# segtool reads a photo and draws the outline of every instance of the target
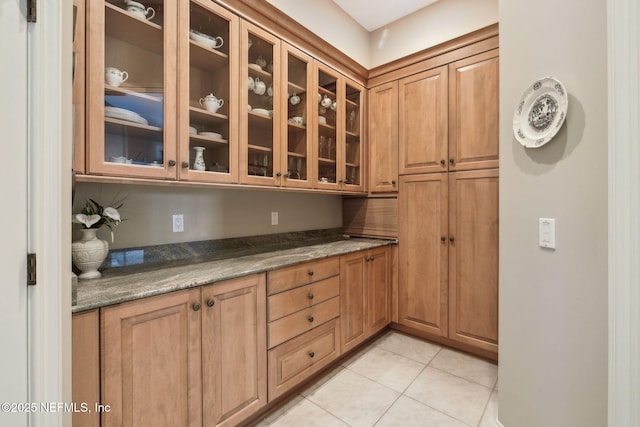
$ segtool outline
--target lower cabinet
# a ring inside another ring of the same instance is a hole
[[[143,425],[164,426],[235,425],[261,408],[266,402],[265,275],[253,275],[198,288],[138,300],[102,309],[102,403],[110,406],[111,410],[102,414],[102,426]]]
[[[400,178],[399,214],[399,242],[398,323],[428,334],[439,336],[497,355],[498,347],[498,169],[404,176]]]
[[[336,359],[340,354],[340,261],[338,256],[326,259],[305,263],[268,272],[268,295],[267,299],[268,337],[269,401],[279,397]]]
[[[99,320],[99,310],[95,309],[72,315],[72,401],[79,404],[83,402],[87,404],[90,412],[72,412],[72,422],[73,426],[96,427],[100,426],[100,413],[96,411],[96,405],[100,403],[100,377]]]
[[[391,272],[390,251],[387,246],[365,251],[356,252],[341,257],[340,275],[341,297],[342,352],[348,351],[355,347],[390,323]]]

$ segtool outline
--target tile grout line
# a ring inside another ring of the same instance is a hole
[[[315,406],[327,413],[331,415],[338,420],[343,423],[350,427],[351,427],[351,424],[350,424],[327,409],[320,406],[320,405],[305,397],[303,398],[308,401]]]
[[[474,427],[464,421],[457,418],[452,415],[430,405],[416,399],[408,395],[403,394],[403,397],[404,396],[413,401],[417,403],[427,407],[454,420],[455,420],[467,426],[472,427]]]

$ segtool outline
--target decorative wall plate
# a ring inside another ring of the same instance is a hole
[[[549,142],[558,132],[565,120],[568,106],[568,97],[564,85],[558,80],[552,77],[547,77],[535,81],[523,94],[515,110],[513,120],[513,130],[516,138],[524,147],[535,148],[540,147]]]

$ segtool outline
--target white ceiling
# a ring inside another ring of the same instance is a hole
[[[401,18],[438,1],[439,0],[332,0],[367,30],[372,31],[385,25]]]

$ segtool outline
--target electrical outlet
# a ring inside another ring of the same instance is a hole
[[[271,225],[278,225],[278,212],[271,212]]]
[[[173,226],[173,232],[184,232],[184,219],[182,214],[175,214],[172,216]]]

